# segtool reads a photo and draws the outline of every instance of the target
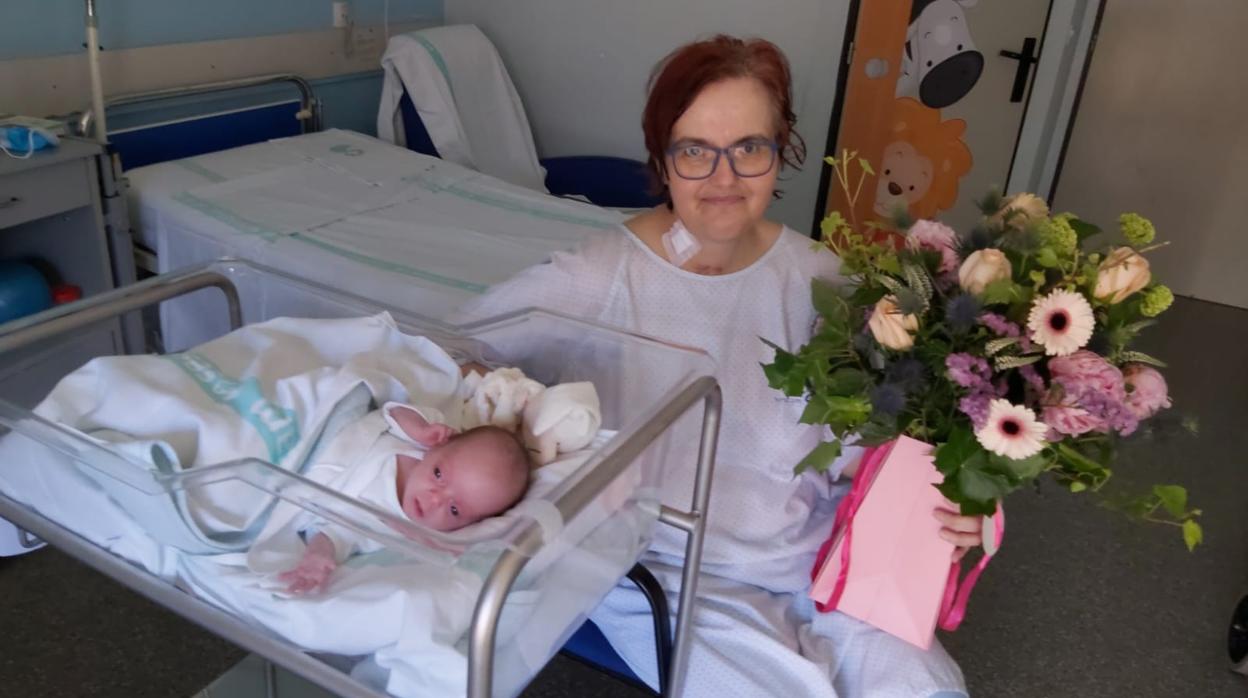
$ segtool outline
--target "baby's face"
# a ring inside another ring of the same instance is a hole
[[[443,445],[433,448],[412,468],[400,497],[400,503],[405,514],[412,520],[439,531],[451,531],[500,513],[516,501],[527,483],[527,472],[517,473],[511,454],[490,438],[455,438]]]

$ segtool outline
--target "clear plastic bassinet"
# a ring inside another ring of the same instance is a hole
[[[719,396],[711,361],[704,353],[539,310],[526,311],[455,328],[391,310],[402,332],[430,337],[458,359],[517,367],[545,384],[587,380],[594,382],[601,401],[604,428],[616,431],[511,524],[478,541],[429,531],[255,458],[171,473],[159,473],[75,432],[44,420],[0,396],[0,421],[8,431],[0,440],[0,515],[192,620],[340,695],[385,695],[386,683],[356,669],[369,658],[325,653],[293,641],[281,628],[240,610],[246,605],[204,583],[199,552],[185,534],[146,512],[160,510],[162,501],[216,486],[242,484],[361,533],[381,544],[385,565],[436,566],[480,582],[465,624],[447,630],[451,657],[461,657],[466,676],[461,689],[474,696],[518,694],[645,551],[660,520],[689,532],[688,564],[678,620],[672,679],[678,687],[687,650],[683,637],[691,607],[718,420]],[[283,316],[335,318],[371,315],[387,308],[245,262],[225,260],[149,280],[0,327],[0,353],[153,303],[162,303],[162,315],[180,317],[179,349],[223,335],[237,326]],[[689,512],[661,506],[658,491],[669,468],[699,468],[699,485]],[[112,527],[94,531],[95,522],[110,522]],[[335,633],[332,622],[316,632]]]

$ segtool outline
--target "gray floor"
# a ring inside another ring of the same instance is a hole
[[[1202,435],[1136,444],[1122,456],[1115,479],[1120,485],[1178,482],[1189,486],[1192,502],[1205,510],[1206,544],[1194,554],[1187,554],[1175,528],[1130,523],[1090,502],[1049,488],[1014,496],[1009,502],[1006,544],[977,587],[964,627],[942,640],[963,667],[974,696],[1248,696],[1248,680],[1229,673],[1225,645],[1226,628],[1233,605],[1248,589],[1248,435],[1241,425],[1248,412],[1248,312],[1182,299],[1141,347],[1170,361],[1169,377],[1176,408],[1200,418]],[[244,656],[242,652],[156,607],[51,549],[0,561],[0,696],[125,696],[129,698],[191,696]],[[524,695],[529,696],[638,696],[642,694],[566,659],[556,658]]]

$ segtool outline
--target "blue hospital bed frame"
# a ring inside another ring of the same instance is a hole
[[[267,140],[321,130],[321,105],[308,81],[294,74],[276,74],[113,97],[106,102],[111,107],[233,91],[268,85],[287,83],[299,89],[300,99],[227,110],[110,132],[108,146],[126,169],[199,155]],[[671,695],[674,667],[683,667],[688,644],[675,645],[671,624],[671,614],[665,591],[645,566],[638,562],[626,577],[644,594],[652,609],[659,694],[641,680],[611,646],[599,628],[588,620],[572,634],[561,653],[652,695]],[[541,163],[547,172],[547,188],[557,196],[580,195],[601,206],[624,208],[647,208],[662,202],[652,191],[650,177],[644,163],[623,158],[590,155],[543,159]],[[400,107],[408,149],[435,157],[440,157],[406,90],[401,98]],[[685,514],[665,510],[661,520],[689,532],[696,524]],[[86,562],[115,577],[94,551],[82,550]],[[80,133],[89,133],[93,115],[88,107],[75,122]],[[167,607],[177,607],[163,600],[166,591],[151,589],[139,590]],[[677,627],[688,622],[692,604],[682,604]],[[224,632],[222,636],[244,646],[253,647],[236,633]],[[38,532],[46,527],[37,523],[22,527]],[[687,560],[688,569],[698,569],[698,560]],[[48,542],[66,544],[54,533]],[[485,656],[492,657],[492,638]],[[266,657],[265,648],[252,648]],[[472,648],[477,648],[478,638],[472,637]]]

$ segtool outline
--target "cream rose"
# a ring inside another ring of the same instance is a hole
[[[1146,286],[1152,279],[1148,260],[1130,247],[1120,247],[1113,250],[1109,256],[1099,265],[1094,297],[1112,304],[1119,303]]]
[[[1004,253],[997,249],[987,248],[972,253],[963,262],[958,271],[959,285],[966,291],[973,294],[980,294],[992,282],[1010,278],[1012,273],[1012,267]]]
[[[989,218],[989,222],[998,225],[1005,224],[1014,228],[1021,229],[1031,222],[1046,218],[1049,214],[1049,209],[1045,201],[1036,195],[1029,193],[1018,193],[1004,200],[1000,209]]]
[[[913,347],[913,338],[912,333],[918,330],[918,318],[912,314],[902,314],[897,306],[895,297],[890,295],[879,300],[873,310],[868,326],[876,340],[884,347],[900,351],[906,351]]]

